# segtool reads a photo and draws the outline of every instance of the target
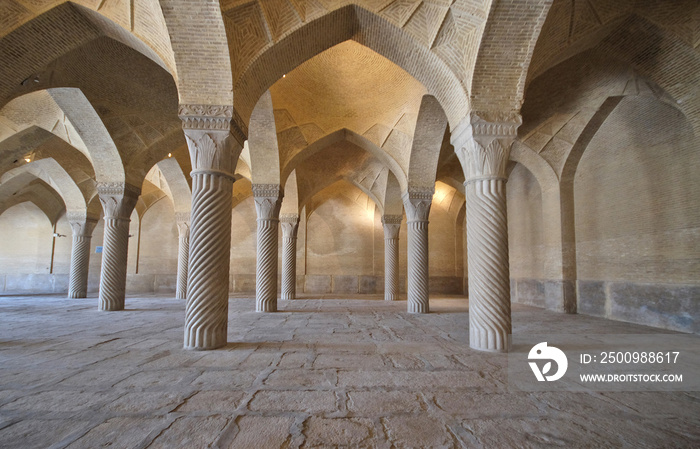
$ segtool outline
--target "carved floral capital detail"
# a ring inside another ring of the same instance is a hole
[[[97,189],[103,208],[105,219],[117,218],[120,219],[129,220],[132,212],[138,200],[140,192],[137,188],[125,183],[97,183]]]
[[[66,218],[71,226],[73,235],[78,236],[91,236],[94,229],[98,221],[97,219],[91,218],[84,212],[68,211],[66,214]]]
[[[408,191],[402,195],[402,198],[407,217],[407,222],[424,221],[428,221],[428,218],[434,192],[434,188],[416,187],[410,187],[409,185]]]
[[[281,201],[283,196],[281,186],[278,184],[253,184],[252,187],[257,215],[258,219],[278,219],[281,206]]]
[[[506,168],[509,158],[510,148],[517,135],[517,130],[522,122],[522,118],[519,113],[511,111],[501,112],[487,112],[472,112],[470,116],[462,121],[453,131],[451,140],[464,171],[466,182],[482,179],[506,178]]]
[[[238,143],[242,146],[247,138],[248,131],[243,121],[232,106],[227,105],[180,104],[178,114],[183,123],[183,129],[188,130],[217,130],[228,131]]]
[[[399,235],[400,228],[403,217],[400,215],[383,215],[382,219],[384,234],[384,239],[397,239]]]
[[[290,238],[296,238],[298,229],[299,220],[299,216],[295,214],[284,214],[280,216],[280,224],[282,228],[283,233],[283,237]]]
[[[210,170],[219,171],[230,176],[233,169],[233,155],[231,149],[229,132],[225,131],[209,131],[205,132],[190,130],[185,132],[188,145],[193,171],[200,170]]]

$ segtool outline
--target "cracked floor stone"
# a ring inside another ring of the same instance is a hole
[[[279,313],[256,313],[254,297],[231,297],[229,307],[229,344],[211,352],[183,351],[184,301],[160,295],[129,297],[127,311],[97,312],[94,299],[67,299],[54,296],[0,297],[0,447],[5,448],[251,448],[315,448],[336,447],[397,448],[420,447],[700,447],[700,393],[623,392],[589,393],[546,392],[534,393],[508,391],[506,355],[473,351],[469,346],[467,299],[445,297],[431,298],[429,315],[407,315],[404,301],[384,302],[380,296],[361,299],[330,297],[279,301]],[[659,333],[657,329],[584,316],[565,315],[520,305],[513,305],[514,332],[589,333]]]

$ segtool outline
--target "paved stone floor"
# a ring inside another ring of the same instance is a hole
[[[281,313],[255,314],[253,298],[230,299],[229,346],[213,352],[182,351],[184,302],[161,296],[128,297],[126,312],[97,312],[96,299],[70,300],[54,296],[0,297],[0,448],[180,448],[375,447],[379,448],[430,447],[700,447],[700,393],[509,393],[506,382],[506,356],[469,350],[467,300],[456,298],[431,298],[431,315],[406,315],[406,302],[387,303],[381,300],[311,299],[280,302]],[[632,333],[659,332],[650,328],[582,316],[571,316],[515,305],[513,315],[515,332]]]

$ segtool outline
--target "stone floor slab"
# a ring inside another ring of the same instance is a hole
[[[507,355],[474,351],[468,345],[469,317],[465,298],[431,298],[431,314],[408,315],[405,301],[390,302],[332,297],[280,301],[278,314],[255,313],[255,299],[241,294],[229,302],[229,345],[216,351],[183,351],[184,302],[157,294],[127,297],[127,310],[117,313],[96,311],[96,298],[69,300],[58,296],[0,297],[0,447],[100,448],[197,447],[275,448],[280,447],[490,447],[700,447],[700,393],[623,392],[619,393],[510,392],[507,385]],[[520,305],[513,305],[513,332],[594,333],[660,333],[657,329],[593,317],[566,315]]]

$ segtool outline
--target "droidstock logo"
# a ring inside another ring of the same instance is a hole
[[[536,362],[528,362],[531,368],[538,381],[555,381],[563,377],[568,367],[568,360],[564,352],[557,348],[552,346],[547,346],[547,342],[542,342],[535,345],[530,351],[528,357],[529,360],[550,360],[540,369]],[[552,361],[556,362],[557,366],[557,370],[555,374],[547,375],[552,369]]]

